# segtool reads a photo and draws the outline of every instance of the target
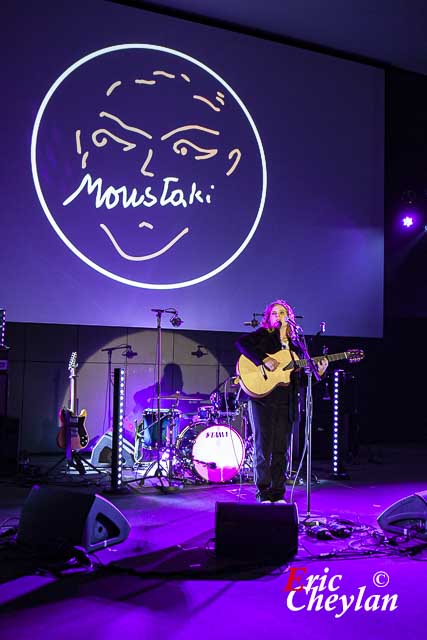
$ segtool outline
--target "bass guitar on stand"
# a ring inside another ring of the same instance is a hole
[[[77,370],[78,366],[77,361],[77,352],[72,352],[68,367],[70,383],[70,404],[69,408],[63,407],[59,414],[60,424],[56,440],[58,447],[66,450],[66,458],[68,462],[72,462],[73,456],[73,451],[77,451],[87,446],[89,439],[85,424],[87,413],[84,408],[77,416]]]

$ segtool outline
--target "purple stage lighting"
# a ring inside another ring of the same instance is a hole
[[[403,227],[408,228],[412,227],[414,224],[414,217],[411,215],[406,214],[404,218],[402,220],[402,225]]]

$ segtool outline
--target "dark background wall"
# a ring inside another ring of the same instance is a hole
[[[427,234],[423,228],[427,223],[427,76],[396,70],[389,70],[386,76],[386,133],[385,236],[385,282],[384,349],[387,355],[385,367],[380,371],[386,390],[386,418],[390,428],[388,437],[406,440],[427,438],[427,413],[425,407],[425,399],[427,348],[427,272],[426,268]],[[414,231],[402,232],[398,225],[399,215],[404,207],[408,191],[412,192],[414,207],[418,215],[418,226]]]
[[[10,323],[7,328],[7,342],[11,345],[9,367],[9,415],[20,419],[20,448],[35,453],[57,453],[56,440],[58,413],[63,404],[68,405],[68,363],[70,352],[78,351],[77,388],[80,409],[84,407],[88,410],[87,427],[91,440],[108,430],[108,355],[103,349],[128,343],[138,355],[129,360],[122,356],[122,348],[113,352],[112,367],[118,366],[126,368],[126,397],[125,424],[131,429],[136,419],[140,423],[144,409],[154,407],[156,335],[155,329],[133,329],[106,327]],[[238,355],[233,344],[238,334],[226,332],[199,332],[164,329],[162,333],[163,353],[162,364],[162,394],[166,395],[179,390],[183,397],[178,408],[186,414],[182,419],[181,429],[193,418],[187,414],[197,411],[197,403],[185,402],[185,396],[209,398],[210,394],[234,372]],[[373,339],[321,337],[312,343],[313,354],[321,353],[325,345],[331,353],[339,353],[350,348],[364,349],[367,358],[355,365],[340,361],[330,366],[348,370],[355,376],[358,400],[358,426],[362,440],[371,442],[382,438],[382,404],[377,383],[378,367],[383,358],[382,340]],[[171,403],[163,400],[162,407],[169,407]],[[197,358],[199,344],[203,356]],[[239,387],[228,387],[235,394]]]

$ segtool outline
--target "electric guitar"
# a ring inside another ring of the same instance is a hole
[[[56,440],[58,448],[67,449],[67,459],[73,451],[79,450],[87,446],[89,439],[85,424],[87,412],[84,408],[77,417],[77,397],[76,393],[77,383],[77,352],[72,352],[68,367],[70,383],[70,408],[63,407],[60,411],[59,416],[60,424]]]
[[[245,392],[250,396],[254,398],[260,398],[266,396],[278,385],[287,386],[290,384],[291,373],[294,369],[307,366],[307,360],[299,359],[288,350],[281,350],[273,354],[267,354],[281,364],[273,371],[269,371],[265,365],[256,365],[244,355],[240,356],[236,367],[240,385]],[[340,360],[347,360],[352,363],[361,361],[364,357],[364,352],[361,350],[354,349],[345,352],[334,354],[328,354],[312,358],[312,360],[317,363],[326,357],[329,362]]]

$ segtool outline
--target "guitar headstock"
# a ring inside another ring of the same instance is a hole
[[[71,372],[72,371],[78,367],[77,360],[77,352],[72,352],[72,354],[71,354],[68,366],[68,370]]]
[[[365,356],[364,351],[359,349],[352,349],[345,352],[346,354],[346,358],[349,362],[354,363],[360,362]]]

